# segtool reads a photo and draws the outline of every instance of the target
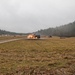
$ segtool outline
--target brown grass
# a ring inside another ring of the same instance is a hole
[[[3,44],[0,44],[0,75],[2,74],[3,75],[75,75],[75,38],[68,38],[64,39],[56,38],[50,38],[52,39],[36,40],[23,40],[12,42],[7,43]]]
[[[9,36],[0,36],[0,41],[8,40],[13,39],[21,38],[25,37],[26,38],[25,36],[18,36],[13,35]]]

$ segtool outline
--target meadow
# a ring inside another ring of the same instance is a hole
[[[8,40],[12,39],[23,38],[23,36],[0,36],[0,41]]]
[[[57,37],[58,38],[53,37],[55,38],[46,39],[32,40],[27,40],[25,39],[11,42],[0,44],[0,75],[75,75],[75,38],[67,38],[61,39]]]

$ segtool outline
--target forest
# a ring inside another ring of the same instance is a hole
[[[54,28],[43,29],[36,31],[38,32],[33,32],[33,33],[42,35],[53,36],[66,37],[75,37],[75,20],[74,22],[64,25],[59,26]],[[0,28],[0,35],[7,35],[5,34],[10,35],[15,35],[20,34],[18,35],[27,34],[27,33],[19,33],[13,32],[2,30]],[[28,34],[29,34],[30,33],[28,33]]]
[[[75,37],[75,20],[74,22],[64,25],[62,25],[58,27],[53,28],[43,29],[37,31],[36,34],[44,35],[53,36],[66,37]]]

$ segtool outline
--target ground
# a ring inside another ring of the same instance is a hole
[[[46,39],[30,40],[24,40],[26,39],[11,42],[0,44],[0,75],[75,75],[75,38],[66,38],[62,39],[58,38],[53,37],[55,38]]]

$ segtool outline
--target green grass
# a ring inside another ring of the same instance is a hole
[[[7,75],[12,75],[10,74],[19,75],[37,75],[41,74],[44,75],[42,74],[48,75],[46,74],[52,75],[50,74],[57,75],[73,75],[75,72],[75,38],[68,38],[64,39],[54,38],[50,38],[52,39],[38,40],[23,40],[12,42],[1,44],[0,45],[0,74]]]

